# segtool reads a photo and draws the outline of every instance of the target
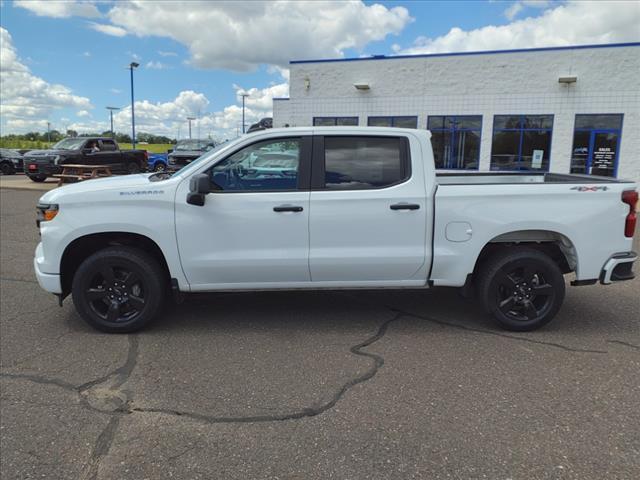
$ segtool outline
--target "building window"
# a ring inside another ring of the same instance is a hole
[[[376,116],[372,117],[368,117],[368,126],[383,127],[412,128],[415,129],[417,128],[417,116]]]
[[[575,118],[574,134],[571,161],[571,173],[599,175],[613,177],[617,175],[618,156],[623,118],[623,114],[578,114]]]
[[[482,116],[428,116],[427,128],[431,133],[431,140],[436,168],[441,169],[478,169],[479,165],[480,142],[481,136]]]
[[[324,168],[324,185],[326,189],[337,190],[372,189],[387,187],[399,183],[409,177],[408,159],[404,139],[396,137],[390,137],[324,136],[325,159]]]
[[[358,126],[359,122],[359,117],[313,117],[313,126]]]
[[[509,171],[528,170],[549,171],[550,153],[553,123],[553,115],[495,115],[494,120],[491,159],[491,171]]]

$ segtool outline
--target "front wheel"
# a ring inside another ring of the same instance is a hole
[[[154,166],[153,171],[156,172],[165,172],[167,169],[167,167],[165,163],[161,162],[157,162]]]
[[[486,311],[492,315],[499,325],[508,330],[517,331],[530,331],[542,327],[553,319],[561,307],[565,294],[565,284],[563,275],[557,264],[548,256],[537,250],[529,248],[507,248],[506,250],[493,255],[482,268],[479,275],[478,288],[479,299]]]
[[[88,324],[101,331],[112,333],[127,333],[136,331],[142,328],[155,317],[162,305],[166,287],[166,275],[156,260],[144,252],[135,248],[118,246],[106,248],[88,257],[79,267],[73,279],[72,286],[73,301],[77,311]]]
[[[28,175],[29,179],[34,182],[39,183],[40,183],[44,182],[47,178],[47,176],[45,175]]]
[[[15,170],[12,164],[6,162],[1,164],[0,165],[0,172],[4,175],[11,175],[15,173]]]

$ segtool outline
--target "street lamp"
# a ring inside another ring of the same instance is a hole
[[[197,119],[194,117],[187,117],[188,122],[189,126],[189,139],[193,138],[192,137],[191,130],[191,121]]]
[[[113,107],[107,106],[106,109],[110,111],[110,121],[111,129],[110,127],[112,139],[113,138],[115,138],[114,130],[113,125],[113,111],[116,111],[121,109],[118,107]]]
[[[135,149],[136,142],[135,139],[135,124],[134,101],[134,91],[133,72],[135,68],[139,67],[139,63],[131,62],[128,68],[130,70],[131,92],[131,105],[132,127],[132,148]]]
[[[241,92],[242,102],[242,132],[244,135],[245,131],[245,98],[249,96],[249,94],[245,92],[243,92],[242,94]]]
[[[50,137],[50,123],[51,122],[47,121],[47,140],[49,144],[51,142]]]

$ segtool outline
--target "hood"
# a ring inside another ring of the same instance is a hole
[[[51,149],[47,150],[32,150],[24,154],[25,157],[38,156],[47,156],[62,155],[77,154],[78,151],[72,150],[60,150]]]
[[[169,156],[175,157],[176,156],[199,156],[206,152],[198,150],[197,150],[183,150],[179,151],[175,151],[169,154]]]
[[[155,182],[150,182],[147,178],[155,173],[146,173],[144,174],[134,174],[86,180],[81,182],[69,184],[51,190],[41,197],[40,202],[45,203],[57,203],[68,195],[83,194],[115,190],[129,191],[137,189],[142,190],[156,190],[166,184],[167,180]]]

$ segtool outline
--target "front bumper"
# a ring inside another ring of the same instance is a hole
[[[633,271],[633,263],[637,260],[638,256],[635,252],[624,252],[613,255],[605,264],[600,275],[600,283],[605,284],[610,284],[613,282],[631,280],[636,277]]]
[[[42,244],[40,243],[36,248],[34,260],[34,269],[37,280],[41,288],[48,292],[55,294],[61,294],[62,292],[60,275],[56,274],[42,273],[40,266],[44,260]]]

